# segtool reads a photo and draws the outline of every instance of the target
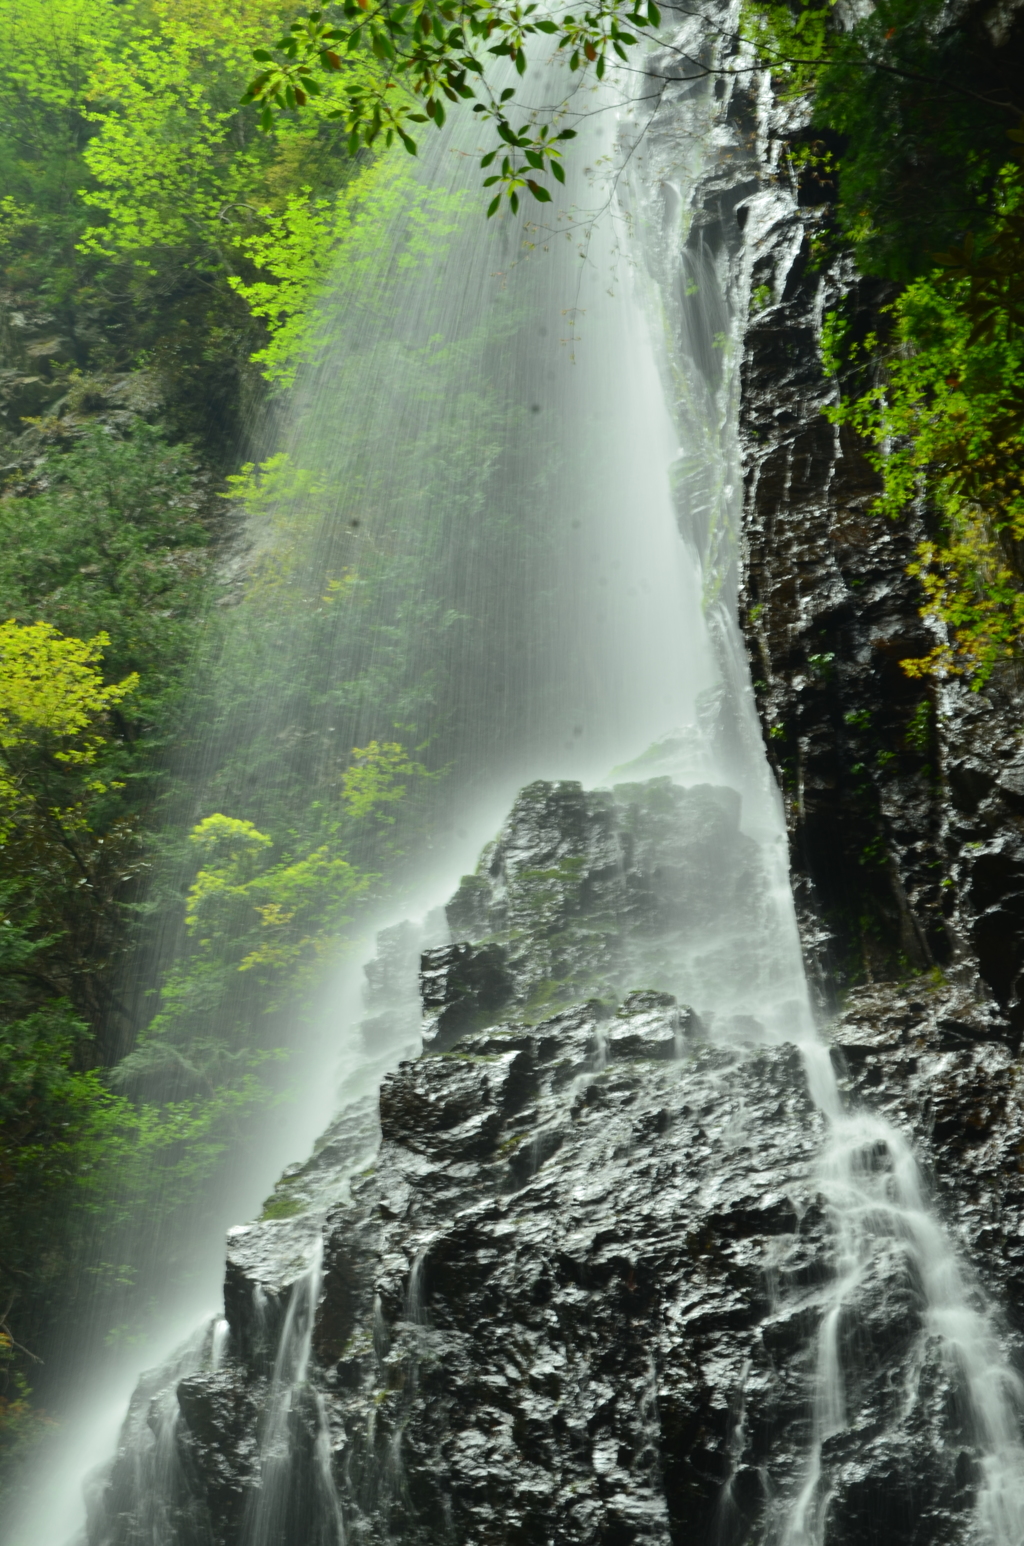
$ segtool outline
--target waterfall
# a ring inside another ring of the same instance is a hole
[[[1024,1383],[1005,1358],[989,1311],[934,1210],[917,1158],[904,1135],[874,1113],[846,1108],[830,1055],[807,1013],[799,1015],[788,1034],[801,1045],[810,1092],[830,1127],[818,1174],[835,1234],[835,1273],[822,1296],[812,1386],[811,1444],[796,1497],[776,1503],[771,1540],[782,1546],[823,1546],[828,1538],[830,1487],[825,1455],[830,1441],[850,1425],[846,1382],[858,1379],[857,1346],[850,1343],[845,1320],[858,1295],[886,1290],[885,1262],[910,1288],[920,1320],[918,1377],[930,1345],[935,1345],[962,1403],[961,1425],[978,1458],[977,1538],[988,1546],[1017,1546],[1024,1538]],[[737,450],[738,372],[701,369],[709,334],[729,336],[739,357],[758,246],[788,212],[786,190],[763,185],[769,101],[763,92],[732,112],[736,76],[722,93],[707,87],[695,62],[722,62],[699,22],[689,21],[659,64],[683,78],[672,84],[647,131],[655,173],[636,189],[637,204],[654,236],[648,249],[676,347],[675,379],[685,379],[690,445],[683,464],[692,466],[701,447],[717,472],[717,498],[705,499],[692,539],[700,552],[705,595],[712,595],[711,628],[722,673],[739,716],[747,767],[725,764],[778,830],[782,809],[757,786],[764,759],[750,750],[759,732],[739,633],[730,604],[738,555],[740,469]],[[791,908],[781,903],[778,942],[793,958],[797,948]],[[698,184],[713,229],[701,229],[693,201]],[[694,225],[680,233],[677,226],[680,203],[693,211]],[[776,862],[774,894],[788,893],[788,878]],[[904,1392],[904,1411],[912,1410],[919,1392],[912,1386]],[[671,69],[676,53],[691,61],[691,70]],[[689,294],[704,290],[701,309],[686,305]],[[673,238],[684,235],[681,269]],[[742,225],[734,216],[740,202],[747,204]],[[757,111],[757,133],[749,134],[751,110]]]
[[[279,1334],[264,1414],[258,1481],[249,1494],[241,1532],[245,1546],[278,1546],[282,1541],[301,1540],[311,1546],[339,1546],[343,1538],[341,1516],[330,1467],[329,1437],[321,1398],[309,1389],[307,1378],[314,1320],[321,1283],[322,1251],[319,1241],[314,1247],[309,1264],[292,1285],[284,1321]],[[294,1457],[303,1427],[307,1444],[310,1426],[314,1434],[312,1462],[301,1475]]]
[[[1024,1536],[1024,1453],[1019,1436],[1023,1391],[1001,1355],[990,1315],[936,1215],[907,1139],[877,1116],[845,1108],[827,1047],[816,1032],[801,962],[780,800],[765,761],[734,607],[741,492],[736,430],[738,371],[753,249],[781,195],[760,185],[749,133],[736,130],[728,93],[676,65],[657,110],[617,111],[610,87],[572,103],[581,125],[564,202],[485,224],[479,202],[475,126],[462,118],[432,144],[416,183],[403,167],[384,245],[323,300],[316,351],[297,385],[288,453],[317,498],[300,508],[286,495],[252,527],[255,548],[280,553],[323,591],[385,561],[397,591],[379,593],[355,636],[341,625],[320,637],[318,669],[383,681],[401,653],[433,692],[418,734],[450,745],[455,763],[443,849],[409,878],[400,913],[426,913],[445,898],[522,781],[540,778],[594,783],[666,773],[681,785],[726,784],[742,797],[742,835],[757,855],[746,932],[684,967],[723,1049],[796,1042],[829,1133],[818,1171],[835,1241],[835,1271],[816,1297],[808,1453],[793,1495],[774,1500],[770,1546],[825,1546],[829,1521],[829,1442],[846,1429],[857,1353],[843,1342],[848,1307],[894,1274],[915,1296],[922,1358],[936,1346],[962,1396],[965,1429],[978,1454],[978,1546],[1019,1546]],[[274,1222],[294,1273],[261,1308],[269,1342],[259,1443],[240,1531],[245,1546],[339,1546],[345,1535],[328,1415],[316,1379],[313,1327],[321,1290],[321,1224],[337,1199],[311,1186],[302,1220]],[[146,1386],[122,1439],[122,1487],[152,1498],[137,1539],[158,1546],[203,1539],[204,1522],[181,1519],[188,1487],[178,1442],[179,1384],[230,1361],[219,1321]],[[363,1475],[345,1478],[362,1518],[407,1507],[401,1428],[380,1443],[371,1414]],[[364,1049],[345,1018],[346,1100],[365,1092],[410,1048],[408,1034]],[[428,1236],[411,1266],[404,1315],[424,1348],[431,1332],[422,1291],[432,1243]],[[262,704],[268,745],[288,727],[287,675],[303,664],[283,655],[280,700]],[[638,1401],[646,1462],[657,1471],[655,1369]],[[369,732],[370,691],[347,706],[347,745]],[[388,1332],[378,1296],[372,1349],[379,1367],[388,1360]],[[523,1175],[545,1158],[541,1132],[523,1148]],[[90,1542],[118,1539],[115,1520],[93,1517]],[[485,636],[459,633],[463,619],[487,619]],[[756,210],[741,233],[734,211],[743,198]],[[269,774],[251,814],[273,804]],[[741,1416],[732,1439],[736,1466],[745,1441]],[[317,736],[341,735],[326,709]],[[629,180],[618,178],[623,146],[631,148]],[[678,41],[699,58],[690,22]],[[320,1067],[308,1087],[334,1083]],[[353,1142],[349,1172],[366,1157]],[[435,653],[415,660],[421,637]]]

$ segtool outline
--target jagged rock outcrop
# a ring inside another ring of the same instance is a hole
[[[437,1001],[456,1002],[465,1029],[446,1049],[404,1061],[382,1083],[378,1111],[359,1103],[340,1116],[306,1165],[290,1167],[260,1221],[231,1231],[225,1287],[226,1337],[216,1358],[209,1341],[139,1387],[116,1460],[93,1505],[90,1546],[129,1546],[159,1513],[162,1546],[272,1546],[348,1541],[738,1546],[775,1540],[809,1471],[817,1332],[835,1300],[835,1221],[817,1168],[828,1135],[796,1046],[767,1042],[753,1014],[713,1041],[701,1016],[657,984],[551,1008],[536,1008],[555,959],[568,985],[641,970],[664,917],[649,899],[666,894],[679,917],[708,889],[692,813],[731,810],[720,790],[697,789],[694,804],[658,780],[611,794],[568,784],[530,786],[449,911],[489,936],[423,954],[428,1036],[437,1037]],[[1024,1094],[997,1009],[924,978],[896,999],[890,987],[859,990],[835,1030],[833,1054],[849,1092],[931,1150],[938,1196],[985,1285],[1007,1306],[1023,1286]],[[950,1546],[968,1540],[980,1472],[976,1435],[949,1416],[965,1404],[957,1372],[928,1333],[927,1306],[897,1240],[873,1258],[841,1309],[851,1425],[828,1439],[821,1456],[836,1499],[832,1544]],[[624,925],[608,895],[646,898]],[[545,876],[544,906],[522,904],[519,889]],[[506,1007],[500,1020],[485,1007],[498,975]],[[885,1169],[889,1152],[873,1138],[864,1162]],[[380,961],[369,969],[375,1003],[386,993]],[[403,935],[383,938],[383,957],[398,961]],[[645,848],[644,810],[660,835]],[[673,855],[671,887],[655,881]]]
[[[858,278],[845,258],[819,264],[813,252],[829,229],[828,185],[776,180],[767,219],[749,229],[752,286],[771,297],[746,325],[742,371],[740,432],[746,484],[740,610],[768,755],[785,798],[795,882],[811,968],[827,1005],[846,987],[940,968],[996,1000],[1018,1038],[1024,1026],[1024,764],[1020,736],[1022,693],[1011,668],[996,674],[981,693],[958,680],[939,685],[906,676],[899,662],[926,653],[936,641],[920,614],[923,592],[906,570],[926,529],[928,512],[914,507],[897,523],[871,511],[881,486],[853,432],[831,426],[821,413],[848,385],[824,373],[819,350],[822,317],[841,303],[854,340],[877,328],[890,288]]]
[[[741,799],[734,789],[702,783],[683,788],[664,777],[591,792],[574,783],[535,783],[521,792],[503,832],[484,851],[475,874],[465,877],[445,912],[453,938],[500,951],[504,1001],[530,1019],[580,998],[596,996],[614,1004],[635,984],[659,988],[693,1003],[700,1013],[717,1004],[716,1034],[729,1035],[728,1001],[754,997],[772,976],[765,931],[766,881],[758,845],[741,829]],[[424,984],[426,1003],[433,1004],[432,979]],[[490,998],[478,1006],[486,1014],[498,1001]],[[742,1014],[734,1029],[744,1035]]]

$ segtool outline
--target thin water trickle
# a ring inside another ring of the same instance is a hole
[[[1007,1364],[990,1320],[965,1278],[953,1244],[930,1206],[912,1148],[894,1127],[866,1111],[843,1112],[835,1079],[827,1080],[818,1046],[807,1049],[812,1079],[831,1118],[830,1137],[819,1167],[820,1186],[833,1219],[836,1243],[835,1278],[824,1300],[818,1333],[813,1395],[813,1438],[802,1484],[781,1532],[782,1546],[821,1546],[826,1539],[830,1499],[828,1477],[822,1463],[823,1446],[848,1426],[845,1367],[841,1344],[844,1319],[886,1252],[899,1252],[904,1277],[914,1286],[920,1304],[918,1340],[923,1352],[928,1341],[936,1341],[955,1388],[961,1388],[969,1416],[967,1440],[976,1447],[982,1472],[976,1512],[982,1540],[994,1546],[1019,1546],[1024,1537],[1024,1445],[1020,1434],[1024,1409],[1024,1384]],[[919,1394],[913,1386],[904,1393],[907,1408],[914,1406]]]
[[[323,1247],[318,1239],[305,1271],[294,1281],[278,1342],[262,1424],[258,1483],[249,1493],[241,1537],[245,1546],[289,1546],[300,1537],[311,1546],[341,1546],[343,1538],[342,1518],[329,1458],[330,1448],[324,1402],[307,1382],[315,1315],[320,1293]],[[296,1448],[302,1439],[301,1430],[313,1425],[312,1443],[305,1437],[314,1464],[302,1468],[296,1464]]]

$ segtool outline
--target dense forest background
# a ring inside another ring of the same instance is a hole
[[[500,402],[466,402],[474,432],[422,450],[401,534],[341,550],[326,583],[302,543],[329,510],[329,492],[277,447],[277,427],[296,373],[332,341],[315,301],[325,283],[439,252],[458,221],[485,215],[410,178],[401,150],[356,145],[335,110],[349,76],[332,71],[299,111],[243,104],[255,49],[268,49],[296,12],[266,0],[0,0],[0,843],[0,1456],[7,1474],[48,1422],[47,1402],[61,1375],[46,1360],[60,1320],[90,1313],[112,1329],[132,1326],[144,1288],[125,1241],[143,1211],[190,1220],[223,1154],[255,1140],[257,1114],[281,1092],[289,1035],[350,931],[430,842],[465,750],[442,684],[420,667],[428,634],[452,657],[485,648],[486,619],[422,609],[425,576],[451,562],[432,480],[441,461],[484,519],[544,552],[545,533],[524,529],[506,489],[514,471],[479,465]],[[816,262],[844,253],[879,285],[881,328],[858,337],[839,313],[825,320],[825,362],[844,382],[837,418],[862,437],[886,482],[877,520],[901,519],[912,502],[927,510],[929,537],[916,562],[936,650],[905,670],[986,677],[1016,667],[1024,621],[1024,48],[1020,14],[923,0],[886,0],[854,23],[832,4],[747,6],[742,43],[771,69],[777,96],[812,97],[812,123],[792,135],[780,174],[835,210]],[[446,389],[465,363],[456,347],[439,380],[437,359],[409,350],[405,377],[410,398]],[[352,439],[368,508],[387,447],[367,424],[338,428]],[[348,70],[372,76],[380,57],[354,53]],[[355,663],[343,682],[327,668],[340,652]],[[322,734],[328,719],[352,730],[345,745]],[[367,651],[369,629],[388,646]]]

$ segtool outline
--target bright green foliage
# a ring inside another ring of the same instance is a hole
[[[292,384],[298,366],[314,353],[316,333],[315,299],[332,272],[343,272],[353,291],[365,290],[381,264],[384,239],[400,219],[408,230],[399,261],[406,270],[434,255],[454,231],[462,200],[445,190],[419,187],[394,157],[386,155],[362,168],[333,199],[313,198],[309,186],[289,196],[281,213],[269,207],[260,208],[261,231],[239,238],[237,244],[263,277],[250,282],[232,275],[228,283],[245,300],[253,316],[262,320],[271,336],[269,344],[251,357],[263,367],[264,378],[284,386]],[[252,490],[230,479],[247,502]]]
[[[824,320],[822,362],[854,392],[829,415],[864,435],[885,486],[877,509],[896,519],[917,500],[932,531],[910,568],[925,590],[924,615],[937,622],[940,641],[927,656],[903,664],[908,673],[968,673],[977,687],[1020,646],[1024,622],[1020,545],[1024,528],[1024,209],[1021,164],[1009,162],[1007,135],[1020,144],[1020,41],[993,46],[975,14],[928,0],[880,0],[851,25],[837,17],[830,0],[750,6],[744,10],[743,32],[771,69],[775,91],[786,97],[810,92],[812,125],[791,147],[793,170],[838,184],[837,229],[818,239],[818,257],[837,237],[852,250],[861,272],[899,280],[906,286],[890,308],[892,336],[853,342],[841,310]]]
[[[93,640],[92,661],[98,666],[98,640],[102,639],[103,679],[94,690],[103,704],[99,735],[90,735],[88,765],[57,756],[63,747],[52,739],[25,738],[3,754],[19,796],[9,815],[5,846],[6,869],[21,882],[16,916],[32,922],[33,935],[51,942],[36,962],[35,978],[44,999],[66,997],[93,1029],[101,1062],[113,1060],[131,1031],[115,985],[118,966],[130,946],[139,885],[150,861],[141,838],[161,783],[151,760],[157,749],[175,737],[184,676],[208,592],[208,533],[198,513],[204,495],[195,478],[193,455],[139,423],[130,441],[97,430],[87,434],[66,454],[52,447],[34,470],[45,487],[32,497],[0,499],[0,615],[12,619],[18,638],[56,640],[55,649],[88,651],[82,640]]]
[[[749,43],[771,71],[773,89],[782,100],[793,100],[815,90],[829,59],[835,31],[833,11],[835,0],[815,0],[815,3],[792,6],[782,3],[746,4],[741,14],[741,29],[744,40]]]
[[[311,298],[312,284],[296,285],[296,246],[304,260],[309,223],[341,227],[332,202],[353,171],[339,126],[315,111],[298,124],[284,120],[271,136],[254,133],[257,111],[238,104],[248,78],[252,42],[275,35],[288,9],[277,0],[128,0],[115,6],[107,0],[0,0],[0,269],[5,287],[24,314],[47,313],[52,329],[71,344],[44,370],[53,381],[148,366],[171,431],[191,436],[222,460],[231,460],[242,425],[248,356],[267,344],[263,319],[277,315],[266,294],[288,276],[288,316]],[[260,286],[255,314],[231,280]]]
[[[209,533],[202,517],[203,492],[193,455],[186,446],[169,447],[160,434],[138,423],[130,439],[118,439],[98,429],[86,434],[67,454],[53,448],[40,469],[48,487],[31,497],[0,499],[0,614],[26,622],[42,618],[66,633],[86,637],[102,631],[108,636],[107,665],[110,674],[138,673],[142,679],[133,704],[138,721],[164,721],[176,696],[207,593],[209,566]]]
[[[239,105],[251,42],[287,23],[276,5],[186,0],[0,2],[0,267],[6,300],[62,341],[51,355],[28,354],[16,328],[4,332],[4,369],[37,383],[0,426],[7,470],[0,498],[0,615],[18,631],[103,644],[87,762],[61,761],[42,740],[15,748],[25,797],[6,840],[0,1008],[0,1232],[26,1253],[0,1252],[0,1296],[17,1340],[46,1354],[47,1329],[72,1300],[100,1324],[135,1325],[146,1294],[147,1221],[160,1233],[163,1263],[198,1220],[225,1150],[244,1155],[256,1112],[280,1097],[288,1076],[284,1054],[362,911],[396,885],[437,821],[444,787],[432,745],[464,758],[469,732],[455,689],[469,659],[499,684],[516,619],[494,615],[472,582],[498,531],[512,571],[528,579],[534,485],[545,474],[545,433],[530,426],[529,454],[500,467],[498,448],[528,410],[479,386],[479,360],[515,336],[516,320],[499,309],[461,339],[402,332],[411,287],[441,288],[441,266],[429,267],[464,216],[458,198],[418,188],[404,155],[349,158],[328,82],[313,111],[256,135],[257,108]],[[237,466],[239,428],[261,391],[250,357],[278,385],[328,352],[356,409],[320,431],[324,444],[241,469],[222,503],[220,472]],[[411,428],[402,459],[369,380],[397,361],[388,407]],[[313,299],[330,275],[344,300],[313,320]],[[495,733],[507,733],[504,702],[495,690],[486,696]],[[11,1374],[12,1426],[30,1430]],[[253,545],[232,544],[241,503]],[[53,51],[40,42],[42,21],[56,29]],[[35,1127],[15,1120],[27,1101]]]
[[[262,127],[272,130],[284,112],[319,103],[326,88],[341,99],[326,115],[343,123],[351,154],[382,139],[389,147],[397,138],[411,155],[417,152],[415,129],[426,122],[443,127],[447,102],[473,101],[473,110],[494,126],[499,144],[481,157],[481,168],[499,167],[484,180],[484,186],[498,188],[487,210],[493,216],[505,196],[514,214],[524,191],[540,202],[550,202],[551,190],[536,179],[548,173],[563,183],[562,146],[576,131],[556,127],[563,114],[556,108],[543,123],[535,113],[513,128],[514,87],[498,88],[487,75],[495,60],[508,59],[521,77],[527,70],[529,39],[549,37],[571,71],[585,80],[592,66],[597,81],[603,79],[609,59],[625,59],[638,40],[634,31],[661,25],[655,0],[601,0],[581,13],[550,14],[535,3],[505,5],[489,0],[398,0],[345,0],[330,14],[317,10],[297,19],[271,49],[259,48],[252,54],[261,70],[249,86],[245,100],[263,103]],[[367,57],[377,62],[375,71],[366,71]]]
[[[264,2],[221,6],[184,4],[180,1],[152,6],[154,25],[148,29],[133,28],[94,60],[85,91],[84,119],[98,128],[82,155],[97,185],[83,195],[86,204],[105,213],[105,224],[85,231],[82,246],[111,256],[131,252],[140,262],[151,248],[194,246],[198,234],[212,261],[240,242],[270,210],[252,208],[253,192],[267,190],[268,146],[239,134],[241,115],[237,101],[248,67],[248,51],[239,40],[239,29],[253,30],[275,22],[278,7]],[[289,124],[283,126],[281,150],[295,152],[299,131]],[[269,229],[263,230],[264,244],[274,251]],[[284,195],[292,201],[308,188]],[[308,141],[316,126],[300,135]]]
[[[19,789],[11,771],[12,759],[25,748],[46,749],[57,762],[73,765],[93,764],[104,742],[96,729],[97,721],[138,686],[136,673],[116,684],[105,686],[97,664],[110,638],[102,633],[87,641],[63,636],[49,623],[19,624],[13,620],[0,625],[0,763],[0,807],[19,803]]]
[[[204,956],[235,957],[238,971],[290,967],[306,955],[321,955],[352,916],[344,910],[376,877],[362,874],[325,844],[299,860],[266,867],[273,841],[248,822],[217,814],[198,824],[188,840],[205,858],[186,900],[186,926]]]
[[[1011,657],[1024,639],[1024,592],[1018,554],[1024,526],[1024,319],[1016,294],[1024,258],[1024,177],[1019,166],[1009,166],[1002,175],[997,213],[990,238],[959,254],[957,263],[910,284],[893,306],[894,336],[883,352],[884,381],[829,414],[836,421],[850,423],[876,447],[869,455],[885,481],[878,509],[897,519],[910,502],[924,494],[939,518],[940,534],[921,544],[911,572],[920,577],[928,601],[924,610],[945,624],[950,636],[921,659],[903,662],[911,676],[931,671],[971,674],[975,688],[983,684],[999,661]]]
[[[396,818],[386,810],[395,802],[402,800],[406,793],[406,785],[397,781],[402,778],[428,778],[432,776],[422,764],[410,760],[403,746],[396,742],[379,742],[374,740],[365,748],[354,748],[352,755],[353,760],[342,779],[343,799],[349,815],[354,820],[364,820],[371,816],[390,825]]]

